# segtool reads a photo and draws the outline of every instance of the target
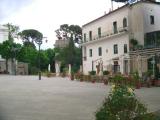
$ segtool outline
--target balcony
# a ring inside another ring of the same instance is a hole
[[[97,36],[93,36],[92,40],[89,40],[89,38],[86,39],[86,41],[82,41],[81,45],[83,45],[95,42],[102,40],[103,40],[113,37],[123,34],[128,32],[128,27],[122,28],[124,27],[121,27],[119,28],[115,31],[112,30],[102,33],[101,36],[95,35]]]

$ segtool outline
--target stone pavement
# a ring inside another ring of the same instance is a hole
[[[94,113],[101,104],[107,94],[108,94],[110,86],[106,86],[101,83],[95,83],[97,84],[90,83],[71,81],[67,78],[48,78],[44,77],[39,81],[37,76],[14,76],[0,75],[0,120],[94,120]],[[136,91],[136,93],[140,99],[146,103],[151,111],[159,110],[160,106],[160,88],[144,88]]]

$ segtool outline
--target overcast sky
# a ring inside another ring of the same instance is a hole
[[[81,26],[86,23],[94,19],[103,15],[105,11],[108,12],[111,7],[111,5],[110,0],[0,0],[0,24],[11,23],[20,26],[20,30],[27,29],[36,29],[43,33],[44,36],[48,37],[48,43],[44,43],[42,47],[45,48],[53,48],[53,45],[56,39],[54,30],[55,31],[62,24],[76,24]],[[116,9],[117,6],[121,6],[121,4],[114,4]]]

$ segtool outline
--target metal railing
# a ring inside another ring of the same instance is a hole
[[[128,32],[128,27],[123,28],[125,27],[120,27],[116,30],[111,30],[101,33],[101,35],[96,35],[92,37],[92,40],[89,39],[91,38],[86,38],[86,40],[83,39],[82,44],[94,41],[100,40],[106,38],[113,37],[113,36],[127,32]]]

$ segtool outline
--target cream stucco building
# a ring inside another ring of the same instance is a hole
[[[5,27],[1,25],[0,26],[0,43],[1,43],[6,40],[8,40],[8,29]],[[4,71],[5,69],[5,65],[4,62],[5,64],[5,59],[2,58],[0,54],[0,71]]]
[[[130,73],[132,70],[134,66],[133,62],[131,62],[131,55],[130,55],[132,44],[131,46],[130,40],[132,39],[136,39],[140,45],[144,46],[144,48],[159,47],[160,47],[160,4],[156,2],[147,1],[143,0],[144,1],[139,1],[133,4],[127,4],[100,17],[82,26],[83,34],[82,48],[83,54],[83,72],[84,74],[88,74],[88,72],[93,70],[97,71],[97,75],[98,74],[100,70],[99,69],[107,70],[113,72]],[[147,66],[146,65],[145,71],[147,70]],[[143,61],[147,63],[147,58],[146,61]],[[102,68],[99,67],[102,66]]]
[[[1,43],[6,40],[8,40],[8,31],[7,27],[5,27],[1,25],[0,26],[0,43]]]
[[[12,61],[14,60],[9,59],[7,65],[8,63],[8,70],[7,72],[6,65],[6,61],[0,54],[0,74],[7,73],[11,74],[15,74],[28,75],[28,63],[19,62],[16,60]],[[0,25],[0,44],[7,40],[8,40],[8,34],[9,32],[7,27]]]

